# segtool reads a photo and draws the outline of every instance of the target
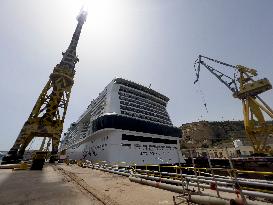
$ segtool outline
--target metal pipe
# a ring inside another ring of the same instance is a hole
[[[146,185],[152,186],[158,188],[163,189],[174,192],[182,194],[184,193],[183,187],[182,189],[180,186],[171,185],[163,183],[153,181],[149,180],[147,180],[131,176],[129,178],[130,181]],[[227,204],[229,204],[228,202]]]
[[[216,196],[204,195],[190,195],[188,198],[189,201],[195,203],[205,205],[230,205],[231,203],[231,201],[236,201],[241,199],[237,199],[217,198]],[[252,201],[248,200],[247,203],[249,205],[257,205],[257,201]],[[271,204],[264,202],[259,202],[259,205],[271,205]],[[241,204],[241,201],[239,201],[235,204]]]
[[[129,177],[131,175],[129,173],[121,172],[108,169],[100,168],[95,168],[95,169],[108,172],[116,174],[125,176]]]
[[[152,186],[158,188],[164,189],[178,193],[184,193],[183,190],[183,188],[179,186],[171,185],[154,181],[144,179],[131,176],[129,176],[129,179],[130,181],[146,185]],[[265,198],[269,199],[273,199],[273,195],[268,195],[270,194],[256,192],[250,191],[245,191],[244,189],[243,193],[246,195],[252,196]],[[223,191],[227,192],[234,193],[234,190],[229,188],[227,188],[219,187],[219,191]],[[249,201],[246,202],[250,205],[257,205],[257,201],[253,202]],[[209,190],[209,186],[207,185],[200,184],[198,185],[202,188],[208,188]],[[260,202],[259,200],[260,205],[261,204],[269,205],[269,203]],[[197,184],[195,183],[190,183],[191,186],[197,186]]]
[[[164,172],[152,171],[149,170],[135,169],[135,171],[140,172],[141,172],[158,173],[164,175],[177,176],[181,176],[180,174]],[[273,181],[264,180],[258,179],[249,179],[238,177],[237,179],[241,181],[245,181],[258,182],[264,183],[263,182],[270,184],[273,184]],[[217,178],[226,179],[231,180],[231,177],[224,176],[220,175],[213,175]],[[201,172],[199,173],[204,174],[212,176],[212,174],[204,172]],[[191,176],[195,177],[195,175],[183,174],[183,176],[187,176],[191,177]],[[207,177],[205,176],[197,176],[200,177]]]
[[[245,181],[243,180],[250,181],[260,182],[264,182],[268,183],[273,184],[273,181],[264,180],[260,179],[256,179],[248,178],[237,177],[238,180],[242,180]],[[226,179],[231,179],[231,177],[224,176],[220,175],[215,175],[215,177]],[[204,174],[211,175],[210,173],[202,172],[200,173]],[[192,176],[194,176],[193,174]]]
[[[197,181],[196,176],[194,175],[180,174],[164,172],[152,171],[146,170],[136,169],[136,171],[141,172],[148,173],[146,172],[162,175],[167,175],[181,177],[181,175],[187,179],[193,181]],[[273,184],[268,181],[264,180],[261,182],[250,181],[242,180],[241,179],[237,181],[242,185],[247,185],[266,188],[272,188],[273,190]],[[217,181],[217,182],[224,186],[232,186],[232,184],[233,180],[228,178],[222,178],[216,177],[218,175],[215,175],[215,177]],[[203,180],[199,182],[207,183],[211,183],[210,179],[211,180],[213,180],[213,177],[197,176],[198,178],[198,180]],[[128,173],[129,173],[129,171],[124,169],[123,170]],[[115,170],[116,171],[117,171],[116,167]],[[224,183],[219,183],[221,182],[223,182]],[[120,170],[119,168],[118,170]]]
[[[141,178],[153,180],[180,185],[186,185],[184,182],[183,184],[181,180],[176,180],[164,178],[149,176],[138,174],[133,175]],[[198,176],[199,179],[195,179],[197,178],[193,175],[189,177],[185,174],[182,174],[182,176],[186,179],[190,181],[198,181],[202,183],[210,184],[212,181],[213,180],[212,177],[210,177]],[[273,188],[272,184],[261,183],[257,182],[239,181],[240,184],[256,186],[266,188]],[[128,170],[124,170],[120,171],[105,169],[97,167],[94,168],[97,169],[104,171],[107,171],[112,173],[121,175],[126,176],[130,176],[130,174]],[[228,187],[232,186],[232,180],[217,178],[216,179],[219,185],[223,186]],[[193,185],[194,187],[194,183],[190,183],[189,181],[189,185]],[[204,188],[210,188],[210,187],[206,185],[208,187],[201,187]],[[231,193],[234,193],[234,190],[232,189]],[[271,197],[272,197],[270,193],[268,196]],[[245,193],[246,189],[242,192]],[[156,171],[154,172],[158,173],[160,172]],[[167,172],[163,174],[168,174]],[[256,192],[259,193],[263,193],[261,192]],[[177,175],[174,173],[173,173],[173,174]],[[250,194],[252,193],[251,191]],[[269,193],[264,193],[267,194]]]
[[[260,192],[246,190],[242,190],[243,194],[250,196],[266,198],[272,200],[273,200],[273,194],[271,194]],[[229,192],[230,193],[234,193],[234,189],[232,188],[224,187],[220,187],[220,186],[218,187],[219,191]],[[199,186],[202,188],[210,189],[210,186],[208,185],[203,184],[199,184]],[[198,187],[198,185],[197,183],[195,183],[189,182],[189,185],[192,186]],[[169,179],[167,180],[173,183],[178,183],[177,180],[173,180]],[[149,179],[152,179],[156,177],[153,177],[149,176]],[[161,177],[161,181],[163,180]],[[132,177],[134,178],[136,178],[137,177]],[[131,176],[130,175],[129,180]],[[152,180],[147,180],[150,181]],[[156,179],[158,180],[158,178]],[[158,183],[160,182],[156,182]]]
[[[238,183],[241,185],[259,186],[260,187],[273,188],[273,184],[269,183],[254,182],[250,181],[242,180],[238,180]],[[217,181],[222,182],[233,182],[231,181],[233,180],[229,179],[216,178]],[[212,180],[212,177],[202,177],[198,176],[199,179]],[[185,177],[189,179],[191,178],[195,178],[193,177]]]
[[[162,183],[154,181],[144,179],[131,176],[129,176],[129,179],[130,181],[142,184],[148,185],[159,188],[164,189],[178,193],[184,193],[183,190],[183,188],[179,186],[169,185],[171,184]]]
[[[97,167],[93,167],[96,169],[112,173],[129,177],[129,180],[135,182],[147,185],[153,186],[159,188],[164,189],[178,193],[184,193],[184,189],[181,187],[175,185],[165,184],[167,183],[171,183],[181,185],[186,182],[184,182],[183,182],[179,180],[175,180],[164,178],[149,176],[142,175],[138,174],[132,175],[129,173],[122,172],[101,168]],[[253,191],[243,190],[243,194],[250,196],[265,198],[272,200],[273,200],[273,195],[271,194]],[[219,191],[234,193],[234,189],[232,188],[222,187],[218,187]],[[210,185],[200,184],[199,183],[199,187],[203,188],[210,189]],[[190,186],[193,186],[198,187],[198,183],[187,182]],[[248,201],[247,203],[251,205],[253,204],[254,205],[256,203],[254,202]],[[220,185],[230,185],[227,183],[223,183]],[[202,181],[206,183],[210,182],[207,180]],[[192,180],[193,177],[189,177],[188,181],[189,180]],[[167,182],[165,183],[160,183],[162,182]],[[200,180],[199,178],[199,182],[201,182]],[[263,204],[267,204],[269,203],[265,203]],[[196,180],[198,179],[193,179]]]
[[[133,176],[140,177],[140,178],[149,179],[153,180],[160,181],[168,183],[171,183],[179,185],[184,185],[186,184],[181,182],[183,181],[179,180],[176,180],[164,178],[150,176],[138,174],[134,174]],[[198,181],[201,182],[210,184],[210,183],[214,181],[210,180],[207,180],[199,179]],[[224,182],[218,182],[219,185],[228,186],[232,186],[232,184]],[[196,178],[186,178],[184,179],[189,179],[193,181],[197,181],[197,180]]]
[[[194,195],[190,195],[188,198],[189,201],[197,204],[208,205],[230,205],[230,202],[227,200],[215,197],[210,196]]]
[[[262,181],[265,183],[260,182],[250,181],[238,179],[239,184],[244,185],[256,186],[269,188],[273,188],[273,184],[268,181]],[[161,172],[161,176],[162,175],[164,175],[175,176],[180,177],[181,175],[187,179],[192,180],[196,179],[196,177],[195,175],[179,174],[173,173]],[[215,174],[215,178],[219,184],[219,182],[233,182],[233,180],[226,178],[216,177],[216,175]],[[213,180],[213,177],[197,176],[197,178],[201,180],[201,179],[208,180]],[[160,174],[158,171],[149,171],[149,173],[156,173]],[[141,171],[137,169],[136,171],[143,172],[145,173],[147,171],[141,170]],[[205,182],[204,180],[203,182]]]
[[[147,170],[136,169],[137,172],[141,172],[148,173],[146,172],[162,175],[167,175],[181,177],[181,175],[187,179],[193,181],[197,181],[196,176],[194,175],[180,174],[164,172],[152,171]],[[266,188],[272,188],[273,190],[273,184],[268,181],[264,180],[260,182],[251,181],[243,180],[239,179],[241,180],[238,180],[239,184],[243,185],[247,185]],[[215,177],[217,181],[217,182],[224,186],[232,186],[232,184],[233,180],[228,178],[222,178],[216,177],[218,175],[215,175]],[[207,183],[211,183],[210,179],[211,180],[213,180],[213,177],[197,176],[198,180],[203,180],[199,182]],[[128,171],[124,169],[122,169],[125,171]],[[115,170],[116,171],[117,171],[116,167]],[[221,182],[223,182],[224,183],[219,183]],[[119,168],[118,170],[120,170]],[[128,172],[129,174],[129,171]]]

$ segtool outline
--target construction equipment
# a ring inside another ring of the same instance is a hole
[[[63,55],[61,62],[57,64],[49,78],[49,80],[42,91],[29,117],[23,126],[14,144],[6,156],[2,160],[2,164],[13,163],[18,163],[23,157],[26,148],[34,137],[47,137],[52,139],[52,148],[50,161],[54,162],[57,155],[61,134],[63,129],[63,125],[71,92],[71,89],[74,83],[73,78],[75,74],[75,65],[79,60],[76,54],[76,49],[82,28],[87,16],[87,12],[82,9],[77,18],[78,23],[67,51],[61,54]],[[34,159],[40,160],[47,155],[36,152]]]
[[[237,98],[242,101],[243,106],[244,122],[245,129],[246,135],[251,142],[253,146],[254,151],[256,155],[273,155],[273,151],[271,147],[267,143],[268,139],[273,136],[273,125],[268,123],[265,119],[264,114],[268,115],[270,119],[273,119],[273,111],[258,95],[272,89],[272,86],[267,78],[256,80],[252,79],[258,75],[256,70],[240,65],[234,66],[205,56],[199,55],[198,59],[196,60],[194,65],[196,72],[196,79],[194,85],[199,79],[201,65],[205,67],[209,71],[233,93],[233,97]],[[232,77],[226,74],[225,74],[209,65],[205,61],[209,62],[234,69],[234,72]]]

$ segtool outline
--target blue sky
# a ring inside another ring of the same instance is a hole
[[[192,85],[195,77],[193,66],[194,60],[200,54],[221,60],[234,65],[240,64],[257,69],[260,77],[266,77],[273,83],[273,1],[267,0],[260,1],[248,0],[209,0],[205,1],[199,0],[105,0],[91,1],[86,1],[89,13],[86,23],[83,28],[82,33],[77,51],[80,61],[76,66],[75,82],[72,93],[65,124],[65,130],[85,110],[91,100],[97,96],[114,77],[122,77],[153,88],[169,97],[168,111],[175,126],[179,126],[183,123],[201,120],[242,120],[242,111],[241,102],[233,98],[229,90],[214,77],[205,70],[201,70],[200,86]],[[84,1],[78,0],[50,0],[46,1],[38,0],[10,0],[1,2],[0,13],[0,20],[1,32],[0,37],[1,73],[0,90],[1,98],[0,117],[1,123],[0,150],[7,150],[14,142],[55,65],[61,60],[61,52],[66,50],[76,25],[76,17]],[[269,91],[261,96],[272,107],[273,92]],[[203,105],[200,88],[208,108],[208,114]]]

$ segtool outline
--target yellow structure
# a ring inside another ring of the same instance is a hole
[[[203,56],[199,55],[199,58],[195,61],[195,66],[198,65],[196,74],[197,78],[195,84],[199,78],[200,66],[202,65],[206,68],[224,84],[233,92],[233,96],[241,100],[243,105],[244,120],[244,124],[247,137],[251,140],[253,147],[255,153],[260,154],[269,154],[273,155],[273,152],[271,147],[267,145],[268,138],[273,136],[273,125],[269,124],[265,121],[264,114],[267,114],[273,120],[273,111],[258,95],[268,90],[272,89],[270,82],[266,79],[255,80],[252,78],[257,76],[257,71],[240,65],[235,66],[213,59]],[[204,60],[210,61],[217,64],[220,64],[224,66],[234,68],[235,72],[234,77],[231,77],[225,74],[209,65],[204,62]],[[236,74],[240,74],[237,79]]]
[[[78,17],[77,16],[78,23],[69,46],[66,52],[62,53],[63,57],[60,63],[57,64],[49,78],[49,80],[42,91],[29,117],[23,126],[13,146],[8,153],[9,154],[2,159],[2,163],[12,163],[20,161],[22,158],[26,148],[34,137],[47,137],[52,139],[52,145],[51,160],[53,161],[58,151],[58,147],[61,135],[63,129],[63,125],[66,113],[72,87],[74,82],[73,78],[75,74],[75,65],[78,61],[78,58],[76,54],[76,49],[81,31],[83,25],[86,19],[87,13],[82,10]]]

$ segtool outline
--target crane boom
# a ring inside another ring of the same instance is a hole
[[[251,142],[255,153],[258,154],[269,154],[273,155],[273,151],[271,147],[267,145],[268,138],[273,136],[273,125],[267,123],[263,114],[267,114],[273,121],[273,111],[259,95],[260,94],[269,90],[272,89],[272,86],[268,79],[264,78],[265,79],[253,80],[258,75],[256,70],[240,65],[231,65],[205,56],[199,55],[198,59],[194,62],[194,67],[196,71],[196,79],[194,83],[198,82],[200,75],[200,70],[202,65],[221,82],[233,93],[233,97],[237,98],[242,101],[244,118],[244,123],[246,135]],[[229,76],[218,70],[209,65],[204,60],[227,67],[234,69],[234,73],[233,77]]]
[[[235,79],[231,78],[231,77],[226,75],[218,70],[206,64],[202,59],[203,58],[207,58],[205,59],[211,60],[218,63],[234,68],[235,67],[228,64],[226,64],[217,60],[214,60],[210,58],[203,56],[199,55],[198,59],[195,64],[194,66],[196,66],[196,63],[198,64],[196,75],[197,78],[196,79],[194,82],[194,84],[198,82],[200,73],[200,66],[202,65],[217,78],[229,89],[234,93],[235,92],[238,90],[237,87]],[[227,79],[224,79],[225,78]]]

